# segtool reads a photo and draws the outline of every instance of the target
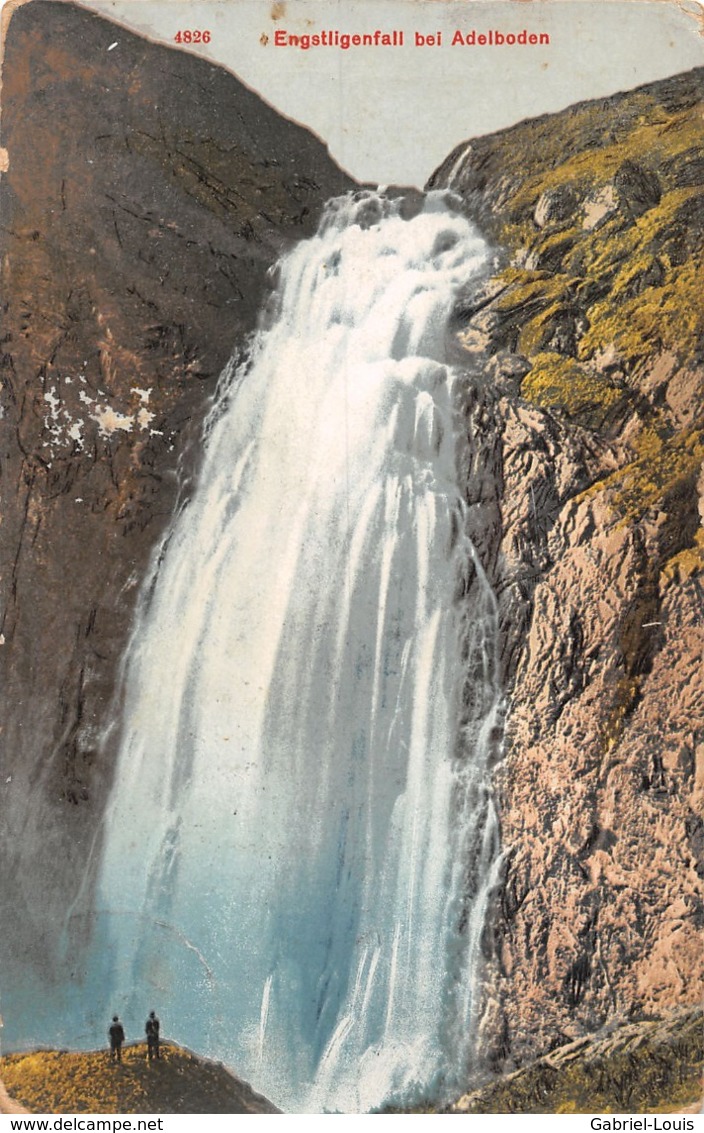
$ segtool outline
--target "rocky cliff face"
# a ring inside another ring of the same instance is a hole
[[[254,326],[270,267],[287,243],[314,229],[321,203],[351,185],[313,135],[282,118],[227,72],[193,56],[149,43],[71,4],[33,0],[14,11],[7,34],[3,74],[3,140],[10,161],[1,189],[3,270],[2,393],[3,408],[2,679],[6,703],[0,783],[2,815],[0,846],[3,899],[13,908],[12,931],[5,920],[2,943],[15,960],[24,955],[47,971],[55,950],[55,932],[84,872],[111,770],[98,759],[98,738],[107,726],[138,587],[194,466],[194,452],[221,368]]]
[[[486,937],[490,976],[485,1022],[487,1046],[497,1065],[506,1065],[597,1029],[607,1020],[661,1012],[679,1004],[697,1004],[701,996],[704,758],[702,740],[703,680],[704,364],[700,281],[704,253],[701,70],[599,102],[588,103],[457,147],[429,183],[454,188],[497,249],[497,272],[481,292],[458,309],[459,337],[474,362],[481,358],[488,380],[482,393],[483,417],[493,420],[494,438],[478,463],[493,469],[500,499],[492,511],[487,490],[470,470],[468,496],[473,509],[483,504],[484,553],[500,595],[504,676],[510,705],[504,762],[498,772],[506,867],[493,941]]]

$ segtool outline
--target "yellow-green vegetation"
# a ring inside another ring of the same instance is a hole
[[[701,1075],[704,1062],[704,1035],[702,1009],[678,1012],[665,1020],[629,1024],[582,1039],[560,1048],[519,1071],[490,1083],[462,1099],[451,1111],[475,1113],[672,1113],[698,1106],[702,1093]]]
[[[541,408],[608,441],[627,438],[622,466],[592,486],[624,524],[634,525],[660,512],[667,517],[668,539],[661,542],[663,559],[652,565],[661,585],[683,580],[704,567],[704,549],[690,510],[704,453],[704,424],[670,410],[662,389],[648,383],[659,358],[673,359],[672,371],[702,372],[704,354],[704,122],[701,116],[701,71],[659,85],[517,125],[485,144],[476,142],[482,189],[478,200],[483,222],[512,258],[497,278],[503,287],[493,305],[497,315],[494,349],[507,347],[526,357],[532,367],[522,380],[521,395]],[[639,696],[637,674],[626,670],[604,740],[616,743],[623,721]],[[468,171],[468,190],[478,198]]]
[[[556,276],[550,273],[538,271],[529,271],[515,267],[509,267],[502,273],[501,280],[510,286],[500,297],[497,302],[497,309],[508,311],[524,308],[529,310],[532,305],[542,310],[545,305],[564,297],[570,285],[578,284],[579,278],[567,279],[563,276]]]
[[[539,314],[527,322],[521,330],[518,341],[519,350],[537,364],[536,355],[540,354],[550,343],[552,335],[552,329],[564,310],[562,304],[556,302],[549,305]],[[530,393],[526,391],[524,395],[534,400]]]
[[[671,351],[685,364],[704,339],[704,304],[700,301],[704,286],[704,235],[701,247],[693,249],[684,263],[672,262],[678,259],[673,242],[679,232],[677,219],[685,204],[695,198],[697,190],[686,189],[668,192],[657,205],[626,228],[618,216],[596,231],[584,231],[572,238],[569,254],[548,280],[543,273],[511,267],[501,277],[509,285],[498,306],[501,310],[514,312],[520,324],[518,349],[532,360],[546,345],[546,333],[564,309],[579,309],[586,327],[578,343],[578,360],[588,364],[601,352],[613,347],[627,372],[632,372],[637,363],[658,351]],[[560,234],[540,238],[536,244],[542,254],[559,240]]]
[[[587,308],[586,315],[590,325],[580,343],[580,357],[589,358],[613,343],[628,367],[658,350],[672,350],[685,364],[704,337],[704,306],[701,301],[704,284],[703,266],[704,256],[701,249],[684,264],[673,264],[666,242],[671,201],[665,198],[661,206],[653,209],[636,223],[638,239],[623,266],[614,276],[609,295]],[[656,267],[659,279],[649,284],[647,275]],[[656,260],[653,251],[659,247],[662,251]],[[616,245],[622,237],[613,236]],[[668,197],[681,197],[679,192]]]
[[[680,521],[672,533],[674,541],[668,558],[653,561],[653,568],[659,572],[659,589],[674,582],[681,582],[704,570],[704,530],[699,524],[693,528],[686,521],[686,504],[694,505],[697,496],[696,485],[704,459],[704,426],[700,425],[674,433],[664,429],[655,413],[652,422],[642,427],[633,443],[636,458],[590,486],[582,495],[586,498],[602,492],[609,506],[619,517],[621,524],[630,526],[641,521],[649,510],[654,509],[663,515],[676,514]],[[612,728],[605,737],[608,741],[618,737],[621,704],[634,704],[639,690],[635,687],[627,697],[618,697]]]
[[[612,179],[623,163],[629,160],[661,169],[675,159],[702,145],[703,130],[699,106],[693,105],[677,112],[671,112],[649,95],[635,92],[609,115],[599,101],[578,107],[568,114],[561,115],[560,128],[556,130],[554,118],[521,125],[512,131],[511,143],[502,154],[504,175],[521,174],[519,187],[503,210],[504,224],[501,234],[503,241],[510,245],[516,245],[516,230],[530,213],[543,192],[566,185],[574,186],[582,197],[593,193]],[[526,176],[525,170],[536,169],[534,174]]]
[[[555,353],[536,354],[533,359],[533,367],[523,380],[521,390],[523,396],[545,408],[559,407],[569,418],[583,425],[596,429],[601,428],[615,408],[628,399],[628,391],[611,383],[603,377],[590,373],[574,359]]]
[[[697,427],[681,431],[664,440],[654,429],[644,428],[635,441],[637,458],[595,485],[592,490],[610,489],[610,503],[626,521],[638,521],[651,506],[667,504],[670,498],[693,493],[695,480],[704,460],[704,427]]]
[[[616,681],[613,693],[613,702],[601,730],[601,745],[603,751],[608,751],[615,747],[621,738],[626,721],[639,699],[641,686],[639,677],[635,676],[624,675]]]
[[[700,527],[696,533],[692,545],[672,556],[664,565],[662,572],[662,584],[666,585],[672,582],[679,582],[691,577],[696,574],[704,571],[704,528]]]
[[[0,1074],[10,1096],[34,1113],[250,1113],[277,1112],[272,1106],[218,1064],[206,1061],[171,1043],[164,1043],[159,1061],[148,1062],[144,1043],[123,1047],[123,1061],[119,1064],[111,1061],[109,1051],[89,1052],[45,1051],[7,1055],[0,1062]]]
[[[505,288],[496,303],[504,327],[513,327],[515,348],[534,365],[521,386],[524,397],[587,428],[613,435],[635,409],[647,419],[648,407],[638,395],[639,377],[657,353],[671,353],[683,367],[695,363],[704,340],[704,210],[700,180],[704,135],[697,79],[685,77],[675,96],[659,98],[657,85],[610,101],[583,104],[563,113],[519,124],[498,137],[482,159],[483,178],[499,180],[501,195],[486,186],[485,222],[513,259],[499,277]],[[536,222],[536,205],[562,192],[562,205]],[[604,377],[604,368],[627,380],[629,390]]]

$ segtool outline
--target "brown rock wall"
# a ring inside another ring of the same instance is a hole
[[[515,1057],[550,1046],[558,1035],[572,1039],[599,1026],[607,1018],[698,1002],[703,989],[701,970],[701,882],[691,842],[694,747],[703,709],[701,595],[695,581],[660,595],[641,533],[622,527],[597,496],[564,507],[551,538],[553,563],[536,586],[527,636],[515,673],[507,740],[508,755],[500,779],[504,841],[511,855],[507,882],[506,919],[501,944],[510,1045]],[[624,647],[624,639],[637,630],[640,638],[635,654]]]
[[[67,903],[87,868],[111,768],[98,758],[99,742],[113,719],[113,700],[138,588],[171,516],[197,467],[202,427],[221,371],[235,346],[244,347],[267,288],[267,271],[289,242],[312,230],[323,202],[351,185],[315,137],[281,117],[227,72],[192,55],[156,46],[70,3],[30,0],[11,16],[5,44],[2,130],[10,164],[0,186],[3,317],[2,341],[2,571],[0,660],[6,705],[2,742],[0,855],[3,893],[18,912],[8,949],[48,968]]]

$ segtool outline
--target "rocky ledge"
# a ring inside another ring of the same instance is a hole
[[[57,1114],[68,1113],[158,1114],[183,1113],[261,1114],[279,1112],[275,1107],[219,1064],[207,1061],[172,1043],[162,1043],[159,1061],[148,1062],[144,1043],[123,1047],[123,1059],[120,1064],[112,1063],[108,1051],[91,1052],[43,1051],[5,1056],[2,1060],[2,1075],[8,1094],[28,1112]]]

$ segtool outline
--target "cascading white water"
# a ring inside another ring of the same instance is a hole
[[[234,375],[211,419],[203,469],[194,495],[173,526],[144,599],[128,660],[122,744],[106,828],[98,896],[108,1009],[140,1015],[156,1007],[167,1031],[204,1055],[220,1058],[285,1110],[358,1112],[460,1086],[469,1055],[480,936],[498,859],[498,839],[486,768],[500,707],[495,675],[495,601],[468,538],[456,466],[454,373],[444,360],[447,323],[457,291],[484,264],[485,245],[443,194],[429,194],[417,214],[404,220],[402,202],[366,192],[330,202],[317,235],[294,249],[282,262],[276,303],[243,371]]]

